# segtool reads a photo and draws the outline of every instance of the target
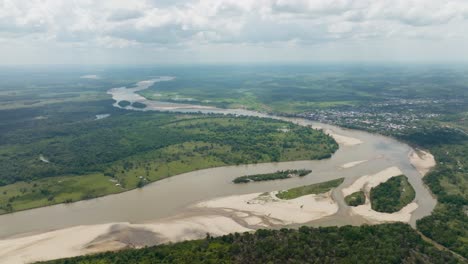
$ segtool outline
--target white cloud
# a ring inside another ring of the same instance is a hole
[[[140,45],[137,41],[118,38],[107,36],[103,36],[105,37],[97,37],[95,41],[98,46],[100,46],[108,48],[125,48]]]
[[[337,44],[351,41],[378,40],[383,42],[430,39],[444,41],[455,38],[467,38],[465,32],[468,25],[468,1],[462,0],[188,0],[184,1],[154,0],[77,0],[73,1],[51,0],[0,0],[0,35],[1,43],[22,42],[31,48],[47,45],[53,46],[58,45],[91,49],[127,49],[137,46],[153,49],[167,48],[196,49],[208,45],[259,45],[277,47],[283,42],[285,47],[311,45],[317,46],[321,43],[333,43]]]

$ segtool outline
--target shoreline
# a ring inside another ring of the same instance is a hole
[[[141,247],[204,238],[208,232],[211,236],[218,236],[236,232],[251,232],[261,228],[278,228],[302,225],[334,215],[339,211],[339,205],[331,195],[332,190],[324,193],[304,195],[290,200],[284,200],[276,197],[278,191],[218,197],[195,203],[181,214],[158,220],[135,224],[127,222],[115,222],[91,225],[81,225],[24,236],[0,240],[0,262],[15,264],[77,256],[102,252]],[[348,210],[349,215],[358,215],[366,220],[366,223],[375,224],[387,222],[409,222],[412,212],[419,206],[414,202],[408,205],[398,212],[389,214],[370,211],[370,203],[368,198],[366,204]],[[401,172],[397,167],[390,167],[372,175],[363,175],[350,185],[340,190],[343,194],[363,188],[369,189],[374,186],[395,176]]]
[[[425,151],[421,149],[415,148],[414,148],[408,155],[410,162],[416,169],[421,175],[423,177],[434,167],[436,166],[436,162],[434,157],[429,151]]]
[[[219,236],[236,232],[250,232],[260,228],[266,228],[285,227],[292,224],[302,224],[334,214],[338,211],[338,206],[331,196],[331,191],[320,194],[314,194],[302,196],[295,199],[287,200],[276,198],[276,191],[267,193],[257,193],[216,198],[197,203],[190,207],[195,210],[191,212],[189,208],[188,213],[154,221],[138,224],[134,224],[126,222],[117,222],[93,225],[82,225],[24,236],[0,240],[0,262],[16,264],[70,257],[109,251],[121,250],[127,248],[135,248],[204,238],[208,232],[211,236]]]
[[[133,224],[126,222],[118,222],[94,225],[83,225],[51,231],[30,236],[6,240],[0,240],[0,262],[4,263],[17,264],[71,257],[109,251],[115,251],[127,248],[138,248],[173,242],[205,238],[207,232],[215,236],[238,232],[246,232],[254,230],[244,227],[229,217],[217,215],[205,215],[178,219],[167,219],[145,224]]]
[[[74,204],[82,202],[90,201],[101,198],[109,197],[136,190],[146,188],[151,185],[159,182],[165,180],[182,175],[184,175],[188,173],[192,173],[196,172],[200,173],[206,170],[218,169],[227,168],[225,169],[234,168],[239,168],[249,166],[255,166],[259,165],[259,166],[271,164],[275,167],[284,163],[295,162],[304,162],[326,160],[324,159],[317,159],[313,160],[288,160],[276,162],[271,162],[251,163],[235,165],[227,165],[211,167],[203,168],[185,172],[173,175],[153,181],[152,181],[140,188],[136,187],[127,190],[123,190],[118,192],[100,195],[89,199],[85,199],[74,201],[70,203],[63,202],[59,203],[50,204],[43,206],[34,207],[26,209],[22,209],[7,213],[0,213],[0,216],[5,215],[12,215],[23,212],[27,211],[38,210],[38,209],[62,205],[62,206]],[[248,174],[244,175],[239,176],[245,176],[256,175],[254,174]],[[277,171],[271,171],[272,174]],[[11,238],[9,236],[4,238]],[[0,236],[0,241],[2,239]]]
[[[271,223],[274,225],[280,225],[285,226],[295,224],[302,224],[335,214],[339,208],[336,202],[331,196],[331,192],[305,195],[291,200],[284,200],[276,197],[277,191],[265,193],[255,193],[243,195],[238,195],[216,198],[201,202],[194,206],[198,208],[205,208],[222,210],[226,210],[243,219],[249,217],[248,221],[255,221],[266,227],[271,227]]]
[[[350,214],[359,215],[374,224],[389,222],[404,222],[408,223],[410,221],[412,214],[419,206],[415,201],[413,201],[398,211],[393,213],[384,213],[375,211],[371,208],[370,193],[371,189],[387,181],[392,178],[404,174],[398,167],[393,166],[372,175],[365,175],[360,177],[347,187],[342,189],[341,191],[344,197],[359,191],[363,191],[366,197],[364,204],[350,208]]]
[[[242,210],[247,209],[244,204],[239,205],[242,196],[247,197],[244,195],[231,195],[232,198],[225,196],[212,199],[200,203],[202,204],[213,200],[222,201],[222,204],[214,204],[215,205],[224,205],[213,208],[213,203],[211,203],[211,207],[198,207],[201,211],[192,215],[188,213],[190,209],[184,210],[184,214],[169,218],[165,218],[141,224],[133,224],[126,222],[112,222],[104,224],[86,225],[81,225],[64,228],[51,231],[30,233],[18,236],[0,240],[0,260],[4,259],[6,253],[6,257],[12,257],[12,252],[19,253],[15,251],[4,252],[9,249],[16,246],[28,252],[20,252],[22,257],[29,252],[40,255],[44,252],[52,253],[52,257],[56,250],[57,244],[50,238],[41,242],[45,243],[49,243],[49,249],[44,245],[28,244],[31,251],[27,251],[28,246],[24,247],[25,243],[21,248],[21,241],[27,241],[27,239],[35,239],[32,237],[48,236],[44,234],[54,237],[54,234],[60,234],[61,230],[69,237],[73,237],[75,232],[82,231],[82,235],[86,237],[86,242],[79,245],[72,245],[64,243],[57,245],[64,246],[68,245],[74,248],[75,251],[66,251],[70,253],[84,254],[104,251],[109,250],[116,250],[131,246],[138,245],[134,243],[139,241],[129,239],[133,238],[147,241],[149,246],[153,241],[163,241],[160,235],[154,235],[158,229],[154,226],[164,227],[163,230],[174,235],[174,237],[183,238],[189,234],[175,235],[175,230],[170,228],[176,225],[180,228],[192,225],[188,232],[192,234],[193,238],[188,239],[203,238],[206,234],[205,230],[211,230],[208,228],[216,228],[220,225],[226,227],[226,230],[219,227],[218,231],[223,230],[229,233],[236,232],[235,230],[252,231],[259,227],[266,228],[261,224],[270,223],[267,227],[295,225],[303,223],[287,222],[289,215],[289,211],[282,209],[286,215],[286,221],[280,221],[273,219],[268,220],[269,216],[265,215],[265,211],[254,209]],[[350,147],[365,143],[359,139],[334,133],[340,138],[341,142],[331,135],[341,147]],[[283,120],[295,123],[300,125],[301,120],[312,121],[307,119],[296,120],[297,118],[285,118],[278,116],[264,115],[263,117]],[[363,217],[371,223],[374,223],[373,215],[368,215],[358,210],[357,214]],[[348,162],[341,166],[348,164],[348,168],[360,165],[355,162],[365,162],[362,160],[352,162]],[[201,230],[193,227],[194,223],[204,226],[205,222],[206,229]],[[404,215],[411,215],[417,208],[412,208]],[[233,165],[237,167],[247,166],[255,164],[244,164],[242,165]],[[342,129],[352,130],[369,133],[368,132],[354,129],[344,128]],[[100,196],[101,197],[114,195],[123,193],[123,192]],[[354,213],[352,208],[346,213],[350,215]],[[214,168],[204,168],[196,171],[210,170]],[[380,134],[370,133],[383,137],[392,138]],[[327,216],[325,215],[311,220],[313,221]],[[132,243],[123,243],[121,240],[133,242]],[[300,204],[294,204],[296,210]],[[326,211],[329,213],[332,211],[329,207]],[[234,166],[221,166],[216,168],[228,167]],[[399,143],[407,144],[405,143],[395,139]],[[39,210],[41,207],[29,210]],[[187,110],[183,108],[177,108],[175,109]],[[161,181],[150,182],[154,184]],[[176,175],[161,180],[169,179]],[[54,238],[61,242],[60,238]],[[15,263],[25,263],[18,259],[20,262]],[[142,109],[145,111],[153,109]],[[20,213],[18,211],[11,214]],[[257,195],[262,193],[253,193]],[[55,206],[58,204],[46,206]],[[229,198],[226,202],[225,198]]]

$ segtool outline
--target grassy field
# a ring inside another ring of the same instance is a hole
[[[380,212],[391,213],[396,212],[400,210],[405,206],[412,202],[415,197],[415,192],[413,188],[409,182],[406,176],[401,175],[399,176],[393,177],[387,181],[371,189],[370,195],[370,199],[371,205],[373,210]]]
[[[190,73],[186,73],[169,82],[159,83],[148,89],[137,93],[151,100],[213,106],[221,108],[241,108],[264,112],[295,113],[313,109],[344,105],[354,105],[357,101],[348,99],[351,97],[361,100],[372,97],[362,92],[354,92],[343,88],[341,84],[337,84],[329,81],[330,76],[321,72],[317,75],[306,73],[299,74],[291,73],[287,70],[278,76],[276,70],[264,72],[260,69],[249,72],[235,72],[234,77],[232,72],[223,70],[207,73],[202,80],[196,75],[194,76]],[[327,85],[327,93],[323,91],[323,85]],[[330,75],[337,74],[330,71]]]
[[[224,108],[244,108],[266,112],[287,113],[299,113],[313,110],[347,106],[365,105],[370,102],[374,103],[385,102],[390,98],[414,99],[419,98],[430,98],[435,100],[452,96],[463,91],[463,87],[468,79],[468,75],[461,69],[441,69],[435,65],[431,67],[375,65],[309,65],[261,66],[251,67],[245,66],[234,66],[202,67],[177,71],[174,81],[159,83],[150,88],[138,93],[150,99],[173,102],[208,105]],[[446,77],[448,72],[453,75],[451,79]]]
[[[327,192],[336,187],[340,185],[344,180],[344,178],[340,178],[338,179],[329,181],[310,185],[293,188],[288,190],[279,192],[276,196],[281,199],[294,199],[305,195],[314,194],[318,194]]]
[[[60,203],[66,203],[81,200],[88,199],[107,194],[120,192],[125,189],[115,185],[116,183],[109,178],[101,174],[96,173],[82,176],[65,176],[46,178],[28,182],[20,182],[0,187],[0,204],[7,204],[7,208],[3,207],[0,213],[5,213],[13,211],[17,211],[44,206]],[[8,204],[13,208],[8,208]]]
[[[359,192],[355,192],[345,197],[345,201],[347,205],[352,206],[356,206],[364,204],[366,199],[365,195],[363,191],[357,191]]]

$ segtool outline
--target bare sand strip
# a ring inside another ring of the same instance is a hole
[[[383,213],[372,210],[371,205],[369,199],[366,199],[366,204],[355,207],[351,207],[350,214],[355,215],[359,215],[365,218],[371,223],[374,224],[385,222],[409,222],[411,217],[412,212],[414,212],[418,208],[418,204],[415,202],[410,203],[404,207],[399,211],[394,213]]]
[[[370,190],[375,187],[393,177],[398,176],[403,174],[399,168],[394,166],[372,175],[366,175],[359,178],[348,187],[341,189],[344,197],[358,191],[364,191],[366,198],[365,204],[350,208],[350,215],[358,215],[363,217],[371,223],[392,222],[409,222],[411,217],[412,212],[418,208],[418,204],[414,202],[410,203],[399,211],[394,213],[383,213],[372,210],[370,199]]]
[[[331,192],[315,195],[308,195],[289,200],[282,200],[276,197],[276,192],[269,193],[257,193],[244,195],[223,197],[199,203],[193,207],[206,209],[209,214],[205,214],[166,219],[155,222],[142,224],[118,223],[112,223],[97,225],[79,226],[23,237],[0,240],[0,263],[28,263],[43,260],[49,260],[106,251],[118,250],[129,247],[136,247],[149,246],[163,243],[204,238],[207,232],[214,236],[224,235],[229,233],[250,231],[260,227],[270,227],[274,225],[300,224],[334,214],[338,211],[338,205],[331,197]]]
[[[98,252],[123,249],[129,247],[149,246],[162,243],[204,238],[207,232],[215,236],[236,232],[243,232],[252,230],[242,226],[228,217],[208,215],[206,216],[192,217],[176,220],[167,220],[159,222],[146,224],[112,223],[97,225],[79,226],[18,238],[0,240],[0,263],[14,264],[19,263],[29,263],[37,261],[55,259],[75,256]]]
[[[333,130],[329,129],[328,128],[325,132],[335,139],[336,142],[341,145],[346,146],[351,146],[358,145],[363,143],[363,141],[359,140],[359,139],[342,135],[338,134],[336,134]]]
[[[348,187],[342,189],[343,196],[347,196],[355,192],[362,190],[365,192],[369,192],[371,188],[375,187],[381,183],[386,181],[392,177],[401,175],[403,174],[399,168],[395,166],[393,166],[372,175],[366,175],[359,178]]]
[[[39,160],[45,163],[50,163],[50,161],[41,154],[39,156]]]
[[[276,197],[276,192],[268,193],[256,193],[243,195],[223,197],[199,203],[195,207],[208,208],[213,208],[230,209],[239,212],[247,213],[249,218],[245,217],[247,222],[259,222],[255,217],[265,217],[271,222],[278,223],[283,225],[304,223],[334,214],[338,211],[338,205],[331,197],[331,192],[316,195],[314,194],[302,196],[295,199],[287,200],[283,200]]]
[[[409,155],[409,159],[411,163],[421,175],[421,176],[425,176],[436,164],[434,156],[428,152],[421,150],[413,150]]]
[[[348,168],[351,168],[363,163],[367,162],[369,160],[358,160],[360,161],[349,162],[344,164],[339,167],[344,169]]]
[[[13,264],[20,263],[28,263],[41,260],[47,260],[75,256],[83,254],[82,247],[97,236],[105,233],[109,228],[109,224],[103,224],[105,225],[83,226],[79,226],[66,229],[49,232],[20,238],[3,240],[0,241],[0,263],[9,263]]]

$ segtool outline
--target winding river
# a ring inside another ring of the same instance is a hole
[[[252,116],[280,119],[325,130],[335,134],[360,140],[361,144],[349,146],[340,144],[339,150],[329,159],[324,160],[266,163],[251,165],[230,166],[207,169],[185,173],[155,182],[142,188],[122,193],[89,200],[34,209],[0,216],[0,238],[36,233],[80,225],[86,225],[116,222],[144,223],[190,212],[194,213],[190,206],[198,202],[217,197],[280,190],[344,177],[346,182],[332,192],[332,196],[338,203],[339,209],[336,214],[308,223],[310,225],[336,225],[365,223],[366,219],[348,213],[349,208],[344,203],[340,189],[363,175],[373,174],[392,166],[397,166],[408,177],[416,192],[416,201],[418,208],[412,213],[410,224],[414,225],[416,220],[430,214],[435,206],[436,201],[422,182],[422,177],[410,162],[408,156],[413,150],[410,146],[388,137],[361,131],[344,129],[336,126],[318,123],[304,119],[279,117],[241,109],[222,109],[194,105],[160,102],[148,100],[136,93],[161,81],[170,81],[173,77],[160,77],[155,79],[139,82],[135,87],[129,88],[123,87],[110,89],[108,93],[117,101],[126,100],[132,102],[141,102],[148,106],[144,109],[133,108],[131,105],[124,108],[130,110],[148,111],[152,110],[161,111],[212,113]],[[231,182],[235,177],[295,168],[300,169],[312,169],[312,173],[304,177],[277,181],[261,182],[237,185]],[[343,168],[343,164],[367,159],[368,161],[349,168]]]

